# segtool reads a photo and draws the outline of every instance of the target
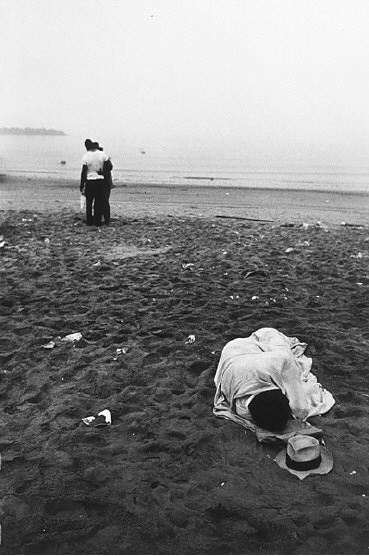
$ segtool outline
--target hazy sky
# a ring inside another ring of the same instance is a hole
[[[0,0],[1,45],[0,126],[54,127],[69,133],[96,136],[107,133],[124,135],[126,140],[142,144],[214,145],[259,150],[332,153],[336,156],[358,153],[369,158],[369,0]]]

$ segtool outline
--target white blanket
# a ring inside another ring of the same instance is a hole
[[[296,418],[304,421],[310,417],[327,412],[335,403],[333,396],[318,383],[316,377],[311,373],[312,359],[304,355],[307,344],[301,342],[296,338],[290,338],[272,328],[262,328],[255,332],[249,338],[238,338],[229,342],[223,349],[214,380],[216,388],[213,411],[216,416],[230,419],[243,426],[256,432],[258,428],[252,420],[247,407],[250,396],[279,387],[288,398],[292,414]]]

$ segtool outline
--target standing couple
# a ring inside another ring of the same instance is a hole
[[[102,226],[102,216],[106,225],[110,224],[110,207],[109,200],[112,184],[111,171],[113,167],[110,159],[97,142],[86,139],[85,144],[86,152],[82,158],[82,168],[80,186],[81,194],[86,196],[86,225]]]

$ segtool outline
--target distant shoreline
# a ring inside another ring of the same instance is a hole
[[[13,127],[9,128],[5,127],[0,129],[0,135],[12,135],[33,136],[37,135],[48,136],[66,136],[65,132],[60,130],[41,128],[33,128],[29,127],[23,128]]]

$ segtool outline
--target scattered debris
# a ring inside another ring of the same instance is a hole
[[[358,228],[362,229],[363,227],[363,225],[357,224],[352,224],[344,222],[341,222],[341,225],[345,227],[349,227]]]
[[[83,422],[88,426],[95,420],[95,417],[93,416],[88,416],[90,417],[83,418],[82,421]]]
[[[0,249],[6,248],[5,247],[9,244],[7,243],[9,242],[5,241],[4,236],[0,236]]]
[[[54,341],[50,341],[50,342],[42,346],[45,349],[53,349],[55,347],[55,343]]]
[[[306,241],[301,242],[300,240],[296,245],[298,247],[304,246],[308,247],[310,246],[310,242],[305,240]]]
[[[99,427],[111,425],[112,420],[111,419],[111,414],[109,410],[105,409],[97,414],[97,416],[90,416],[82,419],[82,422],[88,426],[92,425],[94,427]]]
[[[251,300],[254,301],[255,300],[259,300],[259,296],[255,295],[253,296],[252,296]]]
[[[116,361],[120,355],[125,355],[128,351],[129,348],[126,346],[122,348],[117,348],[116,351],[116,357],[113,358],[114,361]]]
[[[252,276],[259,275],[264,277],[268,277],[269,276],[269,272],[262,270],[254,270],[252,271],[248,271],[245,276],[245,279]]]
[[[185,344],[190,344],[194,343],[196,339],[195,336],[196,335],[189,335],[186,341],[185,340]]]
[[[100,266],[101,265],[101,261],[99,259],[97,262],[92,265],[95,266]]]
[[[270,223],[275,221],[274,220],[270,220],[251,218],[234,216],[222,215],[216,215],[216,218],[227,218],[243,220],[250,221],[262,222],[266,222]]]
[[[68,335],[63,338],[62,337],[62,341],[73,342],[77,342],[81,340],[82,338],[82,334],[78,332],[77,333],[73,333]]]
[[[185,270],[187,269],[191,269],[192,271],[192,267],[195,265],[192,263],[185,263],[181,265],[183,266],[181,267]]]
[[[360,252],[356,255],[351,255],[351,258],[359,259],[363,258],[363,254]]]
[[[328,230],[328,226],[324,224],[323,224],[319,221],[318,221],[315,226],[317,228],[322,229],[327,232]]]

